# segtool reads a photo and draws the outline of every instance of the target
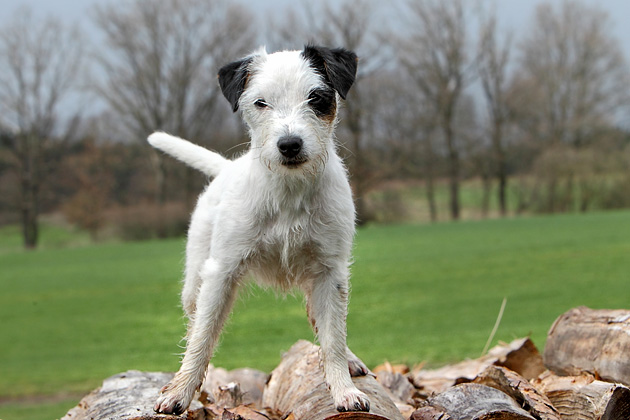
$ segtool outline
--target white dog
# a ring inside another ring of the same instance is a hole
[[[199,198],[191,220],[186,251],[186,262],[182,301],[189,320],[186,351],[180,368],[173,380],[163,388],[155,406],[156,412],[180,413],[186,410],[202,381],[216,342],[244,277],[250,273],[259,283],[285,290],[299,287],[306,296],[308,316],[320,342],[324,373],[337,411],[369,411],[369,400],[352,382],[351,375],[366,375],[368,369],[346,346],[346,320],[349,285],[349,268],[354,230],[355,211],[345,168],[336,151],[334,133],[339,97],[344,99],[355,79],[358,58],[353,52],[308,45],[301,51],[286,51],[268,54],[263,50],[219,69],[219,85],[234,111],[241,109],[251,137],[249,152],[232,162],[208,150],[164,133],[155,133],[148,138],[152,145],[214,178]]]

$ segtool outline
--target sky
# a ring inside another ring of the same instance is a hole
[[[21,6],[29,6],[34,12],[36,18],[52,15],[68,23],[77,23],[82,29],[84,34],[98,47],[99,32],[94,26],[91,19],[91,11],[96,4],[106,2],[123,5],[128,0],[1,0],[0,13],[0,26],[9,20],[14,12]],[[525,34],[532,20],[535,7],[543,0],[480,0],[496,6],[497,16],[500,30],[511,31],[516,40]],[[627,63],[630,63],[630,0],[580,0],[585,4],[594,5],[608,13],[610,18],[612,34],[618,39]],[[272,18],[285,16],[286,11],[291,7],[299,8],[306,0],[227,0],[239,3],[253,10],[254,14],[262,17],[260,23],[262,27]],[[375,16],[380,17],[390,17],[387,25],[396,25],[401,18],[399,13],[395,12],[396,6],[407,2],[409,0],[389,0],[383,1],[373,0],[373,4],[377,9]],[[553,4],[560,4],[565,0],[546,0]],[[309,40],[296,40],[295,44],[299,45]],[[266,40],[261,36],[259,44],[264,45]],[[463,0],[477,4],[479,0]],[[227,57],[228,61],[234,57]],[[257,46],[252,46],[253,51]]]
[[[69,21],[79,23],[88,34],[94,31],[90,24],[90,9],[102,0],[3,0],[0,9],[0,24],[9,19],[13,11],[22,5],[28,5],[39,14],[51,14]],[[497,4],[497,11],[500,24],[506,29],[513,30],[516,36],[526,30],[538,0],[490,0]],[[630,61],[630,26],[628,22],[630,17],[630,0],[581,0],[585,3],[595,5],[609,13],[613,27],[614,34],[620,41],[627,60]],[[301,4],[300,0],[232,0],[247,6],[263,17],[274,15],[282,16],[288,7]],[[394,4],[403,2],[406,0],[389,0],[384,2],[374,2],[382,8],[381,13],[387,13],[389,7]],[[115,3],[124,3],[126,0],[106,0]],[[560,3],[564,0],[548,0],[552,3]]]

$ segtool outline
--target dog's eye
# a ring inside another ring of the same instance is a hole
[[[262,99],[257,99],[254,103],[255,106],[260,109],[263,109],[268,107],[268,104]]]
[[[310,106],[314,111],[316,115],[321,117],[326,115],[330,115],[334,112],[335,106],[334,97],[334,93],[330,91],[323,90],[317,89],[310,93],[308,102]]]

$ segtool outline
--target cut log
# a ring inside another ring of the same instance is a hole
[[[413,385],[409,381],[407,377],[397,372],[380,371],[377,375],[376,379],[387,391],[388,389],[395,402],[396,400],[408,404],[413,404],[413,399],[417,392]]]
[[[490,366],[504,366],[518,373],[528,380],[536,377],[545,370],[543,365],[542,358],[536,347],[528,337],[515,340],[508,344],[495,346],[484,356],[478,359],[468,360],[455,364],[432,370],[426,369],[415,369],[408,374],[415,386],[427,397],[433,394],[440,393],[457,384],[470,382]]]
[[[208,413],[207,420],[269,420],[269,417],[265,414],[254,409],[248,406],[242,405],[232,408],[225,408],[218,406],[215,404],[210,404],[205,408]]]
[[[173,378],[173,373],[151,373],[135,371],[130,371],[110,377],[104,381],[102,387],[97,389],[82,399],[79,404],[65,415],[61,420],[163,420],[167,419],[176,420],[186,419],[191,420],[206,420],[205,409],[199,401],[193,401],[188,411],[182,416],[177,416],[158,414],[154,412],[153,408],[160,389]]]
[[[435,411],[443,410],[448,416],[454,420],[487,420],[494,419],[517,420],[536,420],[529,413],[524,410],[511,398],[506,394],[494,388],[480,384],[470,383],[455,386],[442,393],[430,398],[427,403],[438,410]]]
[[[414,411],[415,402],[414,400],[416,397],[420,398],[419,394],[413,385],[410,383],[408,378],[400,373],[386,370],[381,370],[377,375],[376,380],[383,386],[394,403],[405,419],[408,418]]]
[[[408,420],[453,420],[443,409],[439,409],[431,406],[424,406],[413,412]]]
[[[559,317],[554,323],[549,331],[544,353],[544,362],[547,367],[554,372],[561,375],[579,375],[583,372],[588,372],[599,378],[612,382],[618,382],[630,386],[630,316],[630,310],[594,310],[584,307],[579,307],[570,310]]]
[[[224,407],[234,407],[240,404],[249,405],[260,406],[262,401],[262,394],[269,375],[259,370],[248,368],[241,368],[230,371],[210,365],[207,371],[202,390],[208,394],[211,400],[216,400],[217,405]],[[234,394],[238,385],[239,395]]]
[[[319,347],[309,342],[302,340],[294,344],[291,348],[283,357],[281,362],[272,373],[263,394],[263,406],[294,420],[341,420],[378,419],[403,420],[402,416],[388,395],[386,390],[370,375],[352,378],[355,385],[370,398],[370,413],[356,412],[340,413],[336,411],[334,403],[324,379],[319,352]]]
[[[548,370],[532,383],[546,395],[561,415],[562,419],[570,420],[630,420],[630,389],[621,384],[615,384],[597,380],[591,375],[586,374],[579,376],[557,376]]]
[[[226,385],[218,387],[217,391],[214,395],[216,404],[220,407],[227,408],[233,408],[243,404],[243,393],[238,382],[231,382]]]
[[[384,371],[389,372],[399,373],[403,375],[407,374],[410,370],[408,365],[402,364],[392,364],[387,361],[380,365],[379,365],[372,369],[373,373],[377,374]]]
[[[481,374],[476,378],[474,382],[493,387],[505,393],[511,397],[524,409],[537,419],[542,420],[561,420],[560,413],[555,409],[550,401],[545,395],[530,384],[531,383],[515,372],[503,367],[495,366],[490,366]]]

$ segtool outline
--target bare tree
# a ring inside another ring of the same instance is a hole
[[[0,125],[7,127],[2,144],[12,154],[20,186],[19,205],[24,244],[27,249],[35,248],[38,242],[38,219],[42,186],[51,163],[46,159],[49,146],[54,136],[62,136],[64,122],[77,120],[63,119],[64,110],[69,116],[69,108],[62,109],[64,102],[78,84],[83,55],[81,39],[76,29],[65,28],[57,19],[49,18],[42,21],[35,19],[29,9],[23,8],[18,10],[11,20],[0,31]]]
[[[216,73],[221,65],[251,49],[253,42],[251,16],[245,9],[222,0],[134,0],[124,5],[112,3],[96,8],[95,21],[104,34],[107,47],[98,58],[106,74],[105,80],[98,85],[98,91],[117,115],[129,134],[136,140],[143,141],[152,131],[163,130],[198,141],[211,135],[220,121],[216,105],[220,96],[216,80]],[[164,162],[159,154],[152,150],[156,181],[156,201],[160,206],[165,200]]]
[[[433,107],[421,99],[414,89],[408,88],[414,84],[409,74],[398,67],[396,67],[379,72],[378,84],[374,88],[371,97],[377,97],[378,108],[372,115],[376,127],[374,139],[377,144],[372,146],[380,151],[381,163],[390,170],[385,174],[389,178],[400,178],[423,179],[425,184],[425,190],[430,220],[435,223],[438,219],[438,214],[435,193],[435,181],[439,166],[434,144],[436,131]]]
[[[601,132],[614,124],[620,110],[628,101],[630,95],[628,73],[618,42],[610,33],[610,25],[608,15],[596,6],[586,5],[578,1],[567,0],[556,6],[546,3],[539,5],[535,11],[532,27],[520,44],[520,56],[518,69],[512,83],[512,104],[515,120],[521,130],[538,150],[537,159],[541,161],[539,167],[551,167],[544,163],[562,154],[552,152],[568,147],[581,148],[595,147],[600,140]],[[571,172],[553,171],[538,172],[540,182],[545,183],[537,189],[545,192],[544,205],[538,206],[545,211],[562,211],[568,208],[562,201],[562,181],[566,180],[567,197],[577,196],[574,190],[576,174]]]
[[[477,59],[477,68],[482,85],[488,111],[489,118],[490,136],[492,144],[492,159],[494,166],[494,175],[498,182],[498,198],[501,215],[505,217],[507,210],[506,198],[507,176],[507,166],[505,144],[505,133],[510,114],[510,108],[508,100],[509,85],[508,74],[508,66],[510,58],[511,44],[511,36],[507,34],[502,43],[499,41],[496,16],[492,14],[482,23]]]
[[[345,145],[350,154],[345,158],[348,162],[352,185],[354,190],[357,220],[360,225],[370,220],[365,205],[366,196],[377,175],[370,163],[366,151],[371,113],[375,105],[365,93],[365,85],[374,70],[373,64],[378,61],[377,47],[372,36],[371,26],[373,15],[373,4],[368,0],[349,0],[339,3],[326,1],[317,4],[304,2],[300,15],[294,10],[288,10],[289,17],[274,25],[275,43],[283,47],[299,48],[299,45],[290,45],[292,40],[297,39],[334,47],[343,47],[357,52],[360,62],[356,81],[343,108],[339,130],[341,137],[350,139]]]
[[[593,131],[612,120],[619,107],[628,101],[628,72],[617,40],[611,36],[608,15],[598,7],[586,5],[578,1],[566,0],[557,9],[548,3],[540,4],[536,10],[532,28],[521,43],[520,72],[517,82],[526,101],[519,104],[519,112],[532,136],[550,144],[561,143],[581,146],[591,141]]]
[[[401,49],[400,60],[414,80],[422,97],[427,103],[432,104],[435,118],[444,140],[448,158],[448,168],[450,199],[450,212],[452,219],[460,219],[459,189],[460,173],[460,160],[455,121],[458,102],[466,85],[470,82],[473,74],[473,61],[468,55],[468,29],[466,12],[462,0],[422,0],[408,2],[413,25],[410,36],[406,40],[402,40],[403,45]]]

